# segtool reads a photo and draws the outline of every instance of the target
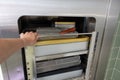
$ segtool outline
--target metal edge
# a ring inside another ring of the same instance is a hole
[[[96,32],[92,32],[90,43],[89,48],[88,57],[87,68],[86,69],[85,80],[89,80],[91,76],[91,71],[93,59],[94,51],[96,38]]]

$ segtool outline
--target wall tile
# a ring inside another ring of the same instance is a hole
[[[114,47],[120,47],[120,36],[116,36],[116,38],[115,42]]]
[[[120,80],[120,72],[119,71],[115,69],[113,72],[112,80]]]
[[[120,60],[120,48],[118,54],[119,54],[118,57]]]
[[[119,48],[113,48],[111,52],[112,56],[111,54],[111,58],[116,58],[117,57]]]
[[[105,80],[111,80],[111,76],[112,76],[113,69],[109,69],[107,72]]]
[[[111,59],[108,67],[110,69],[114,68],[115,63],[116,59]]]
[[[118,59],[116,60],[115,69],[116,69],[120,71],[120,59]]]
[[[116,47],[115,46],[116,36],[114,33],[112,44],[112,48]],[[112,51],[112,50],[111,49],[111,51]]]

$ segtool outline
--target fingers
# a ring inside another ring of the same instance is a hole
[[[24,40],[24,42],[25,46],[32,45],[35,43],[36,43],[36,42],[38,39],[38,34],[35,32],[25,32],[27,33],[22,33],[20,34],[20,38]]]
[[[25,33],[21,33],[20,36],[21,36]]]
[[[20,36],[27,35],[33,35],[38,36],[38,33],[34,32],[30,31],[32,32],[29,32],[21,33]]]

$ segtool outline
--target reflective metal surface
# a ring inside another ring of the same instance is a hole
[[[18,32],[18,24],[17,24],[19,17],[23,16],[24,15],[33,15],[33,16],[37,15],[42,16],[42,15],[47,16],[88,16],[95,17],[96,21],[96,26],[95,28],[96,32],[100,32],[99,33],[97,41],[97,45],[95,55],[95,61],[94,63],[93,76],[95,72],[97,67],[96,67],[99,55],[100,55],[100,58],[98,68],[96,75],[96,79],[94,80],[103,80],[104,76],[104,74],[100,74],[105,72],[106,60],[107,57],[109,52],[113,34],[114,30],[115,27],[114,27],[118,16],[119,6],[118,6],[120,2],[119,0],[0,0],[0,37],[19,37]],[[19,79],[24,80],[23,72],[22,63],[21,51],[19,51],[12,56],[5,62],[6,66],[2,67],[5,71],[4,67],[5,68],[8,70],[5,73],[4,71],[4,75],[9,75],[8,80],[15,80],[20,77],[18,76],[23,76]],[[102,40],[104,42],[102,50],[101,49]],[[103,34],[105,34],[104,37],[103,39]],[[101,67],[101,64],[105,64],[103,65]],[[15,79],[15,74],[17,78]],[[3,32],[6,31],[5,33]],[[101,55],[100,53],[101,50]],[[108,9],[109,7],[109,11]],[[6,78],[5,80],[7,80]],[[93,80],[92,78],[91,80]],[[93,77],[94,79],[94,76]]]
[[[88,50],[85,50],[81,51],[74,51],[63,53],[55,54],[42,56],[36,56],[36,61],[44,60],[57,58],[62,57],[77,56],[76,55],[88,54]]]
[[[100,54],[99,58],[98,67],[96,72],[96,76],[95,80],[103,80],[105,73],[107,65],[108,59],[109,59],[109,55],[111,50],[110,50],[112,46],[112,43],[113,37],[115,33],[115,31],[117,27],[118,20],[120,13],[120,8],[119,3],[120,5],[120,0],[110,0],[110,1],[107,13],[106,21],[104,34],[103,39],[103,41]]]

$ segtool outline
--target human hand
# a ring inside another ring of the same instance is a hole
[[[24,33],[21,33],[20,36],[20,40],[21,38],[24,44],[24,46],[27,46],[35,44],[38,38],[38,34],[33,32],[28,32]]]

